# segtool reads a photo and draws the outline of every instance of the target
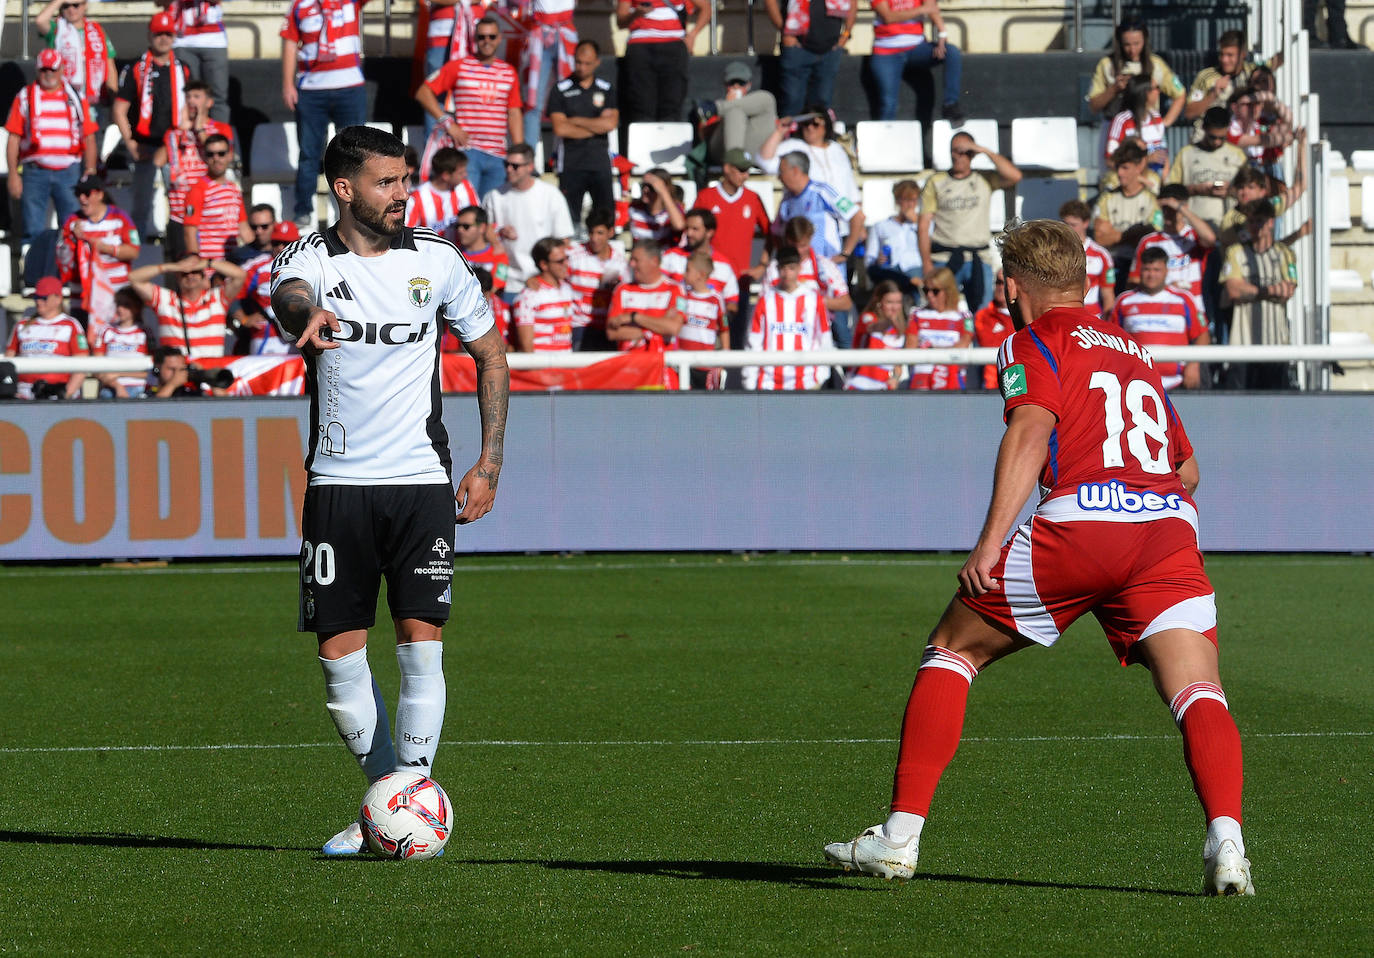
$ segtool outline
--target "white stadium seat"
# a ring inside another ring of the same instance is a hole
[[[695,182],[689,179],[682,179],[675,184],[682,189],[684,194],[683,209],[688,210],[694,207],[697,194],[697,187]]]
[[[989,210],[989,228],[994,233],[998,233],[1004,228],[1006,221],[1006,194],[1004,189],[991,192]]]
[[[7,245],[0,245],[0,295],[7,295],[13,292],[19,292],[13,285],[12,264],[12,248]]]
[[[1334,292],[1357,292],[1363,289],[1363,281],[1359,271],[1351,269],[1333,269],[1329,271],[1330,288]]]
[[[1329,170],[1342,170],[1348,166],[1344,153],[1338,150],[1332,149],[1327,150],[1327,165]]]
[[[1333,230],[1341,230],[1350,229],[1352,225],[1351,218],[1350,187],[1344,172],[1328,177],[1327,202],[1327,212],[1329,227]]]
[[[957,132],[970,134],[977,144],[1000,154],[1000,140],[997,119],[975,119],[967,120],[956,129],[946,120],[935,120],[932,126],[932,156],[935,170],[948,170],[951,164],[950,137]],[[990,159],[982,155],[977,155],[972,162],[973,169],[991,171],[995,169]]]
[[[913,173],[925,168],[921,124],[916,121],[860,121],[855,128],[855,141],[859,172],[865,173]]]
[[[1079,170],[1077,120],[1072,117],[1030,117],[1013,119],[1011,125],[1011,159],[1014,165],[1023,170],[1037,169],[1067,172]]]
[[[1368,231],[1374,231],[1374,176],[1361,178],[1361,216],[1363,228]],[[1348,179],[1346,185],[1347,193],[1346,228],[1349,227]],[[1347,180],[1343,173],[1338,175],[1341,180]],[[1337,228],[1333,222],[1330,228],[1335,229]],[[1330,182],[1334,183],[1334,177]]]
[[[897,178],[866,178],[862,184],[862,207],[865,217],[865,222],[871,226],[895,214],[896,204],[892,194],[892,186],[898,182]]]
[[[1350,158],[1350,165],[1356,170],[1362,172],[1374,172],[1374,150],[1356,150],[1351,153]]]
[[[294,183],[299,155],[299,147],[295,120],[277,123],[273,122],[259,124],[254,128],[249,163],[251,178],[255,181]]]
[[[629,125],[627,158],[635,165],[636,172],[640,173],[659,166],[674,175],[686,175],[685,159],[692,146],[693,125],[686,122],[637,122]]]
[[[765,179],[752,179],[747,183],[747,187],[759,195],[763,203],[765,211],[768,213],[770,220],[776,217],[777,206],[779,201],[774,183]]]

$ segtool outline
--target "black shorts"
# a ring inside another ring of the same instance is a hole
[[[386,575],[389,608],[393,618],[415,618],[444,623],[450,616],[456,512],[452,487],[445,483],[421,485],[317,485],[308,487],[304,498],[298,631],[326,633],[364,629],[373,626],[381,575]]]

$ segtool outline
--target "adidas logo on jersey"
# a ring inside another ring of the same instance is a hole
[[[346,281],[342,281],[325,295],[331,298],[348,301],[353,301],[354,297]]]

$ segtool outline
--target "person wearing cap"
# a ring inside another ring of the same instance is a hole
[[[45,49],[38,56],[38,80],[24,88],[13,100],[5,126],[9,134],[7,146],[7,184],[10,197],[22,201],[22,243],[29,244],[45,229],[49,200],[56,209],[59,223],[76,211],[77,205],[72,191],[83,171],[94,172],[97,160],[95,137],[97,129],[79,93],[63,79],[63,59],[55,50]]]
[[[740,295],[739,309],[732,317],[730,341],[734,348],[742,348],[751,314],[750,294],[752,286],[762,279],[769,263],[769,253],[766,245],[762,246],[757,263],[753,259],[754,240],[758,237],[769,237],[771,229],[771,220],[760,195],[746,186],[752,165],[751,157],[739,148],[725,152],[719,183],[698,192],[694,206],[712,211],[718,224],[713,241],[714,250],[735,269]]]
[[[47,276],[39,279],[35,289],[35,315],[20,321],[14,328],[4,354],[8,357],[88,356],[87,342],[82,326],[62,310],[63,286],[57,277]],[[61,389],[66,398],[79,397],[86,375],[45,372],[18,375],[19,398],[35,398],[35,383],[42,381],[51,389]]]
[[[153,187],[158,165],[166,162],[164,137],[169,129],[180,127],[186,112],[185,87],[189,79],[189,69],[172,54],[177,24],[173,15],[163,10],[149,20],[149,48],[141,57],[123,69],[113,108],[113,117],[133,165],[134,175],[133,218],[144,239],[150,239],[159,233],[152,222]]]
[[[98,176],[89,176],[81,180],[74,189],[78,210],[63,221],[57,249],[58,272],[62,281],[81,291],[81,309],[89,311],[92,307],[92,297],[99,285],[117,289],[128,281],[129,265],[139,254],[139,235],[128,213],[109,204],[105,185]],[[110,315],[96,317],[108,321]]]
[[[230,317],[237,317],[239,326],[234,353],[283,355],[297,352],[291,339],[282,339],[270,301],[271,269],[275,256],[290,243],[300,239],[299,230],[291,220],[272,223],[268,251],[242,264],[246,277],[241,296],[230,305]]]
[[[712,126],[708,135],[708,154],[713,162],[720,162],[728,151],[736,150],[756,154],[775,129],[777,122],[777,107],[773,94],[762,90],[752,91],[752,69],[746,62],[732,61],[723,71],[724,96],[712,102],[719,121]]]
[[[63,77],[81,95],[91,111],[95,112],[106,89],[112,97],[116,90],[117,70],[115,63],[116,50],[102,27],[87,17],[88,0],[50,0],[35,18],[34,26],[48,47],[63,56]]]
[[[214,120],[227,125],[230,119],[228,100],[229,68],[228,45],[220,0],[153,0],[174,18],[176,34],[174,48],[180,60],[186,64],[192,77],[208,84],[213,100],[210,110]]]
[[[559,178],[559,187],[567,201],[573,223],[582,221],[583,196],[591,195],[591,209],[615,209],[608,134],[619,126],[619,113],[616,92],[610,80],[595,75],[601,63],[600,47],[593,40],[584,40],[576,45],[571,75],[557,83],[548,98],[547,110],[556,138],[556,168]]]

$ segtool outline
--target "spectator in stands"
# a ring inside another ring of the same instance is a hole
[[[906,314],[904,294],[895,281],[885,278],[874,285],[869,301],[856,326],[854,344],[856,349],[904,349],[906,334]],[[892,365],[868,365],[856,368],[846,381],[846,390],[889,390],[897,388],[905,373],[905,367]]]
[[[129,214],[108,203],[106,186],[98,177],[91,176],[79,181],[74,190],[78,211],[63,222],[57,250],[58,271],[62,281],[80,290],[82,309],[89,310],[96,287],[102,284],[114,290],[128,282],[130,264],[140,253],[139,235]]]
[[[152,355],[154,378],[151,394],[152,398],[184,398],[201,397],[205,395],[223,396],[228,394],[225,389],[217,387],[205,387],[192,383],[189,376],[192,365],[179,347],[175,345],[163,344],[154,349]]]
[[[1295,257],[1290,248],[1274,239],[1274,211],[1268,200],[1258,199],[1243,204],[1238,208],[1245,221],[1245,239],[1226,248],[1220,278],[1224,288],[1223,303],[1234,307],[1227,341],[1233,345],[1288,345],[1291,340],[1286,304],[1296,291],[1298,277]],[[1289,389],[1293,384],[1291,365],[1286,363],[1232,363],[1228,367],[1222,382],[1231,389]]]
[[[661,245],[675,241],[685,227],[685,216],[680,201],[674,196],[670,173],[661,168],[654,168],[642,174],[640,186],[640,196],[629,205],[629,226],[633,240],[651,239]]]
[[[1218,38],[1217,63],[1215,67],[1207,67],[1200,71],[1190,87],[1184,113],[1185,119],[1196,120],[1212,108],[1226,108],[1238,90],[1248,85],[1256,65],[1247,59],[1244,34],[1238,30],[1227,30]],[[1271,69],[1276,69],[1284,62],[1281,51],[1266,65]]]
[[[697,253],[704,253],[709,261],[708,276],[711,285],[722,297],[730,314],[739,308],[739,291],[737,278],[732,264],[714,252],[714,240],[717,230],[717,221],[713,213],[704,208],[694,208],[686,213],[681,245],[664,252],[661,258],[661,270],[667,278],[685,288],[685,274],[689,260]]]
[[[440,69],[449,61],[467,56],[474,49],[475,11],[481,7],[464,0],[422,0],[416,6],[417,14],[424,21],[426,38],[422,71],[423,76],[428,77]],[[426,138],[433,129],[434,118],[426,115],[425,132]]]
[[[1248,164],[1247,156],[1241,149],[1227,142],[1227,132],[1230,122],[1230,112],[1219,106],[1210,108],[1202,116],[1202,137],[1195,143],[1185,145],[1174,159],[1166,178],[1167,182],[1181,184],[1187,188],[1193,210],[1215,230],[1220,227],[1222,220],[1233,203],[1229,202],[1230,184],[1237,172]]]
[[[690,0],[616,0],[616,25],[629,31],[622,65],[625,95],[623,99],[626,122],[681,120],[688,83],[688,59],[697,36],[709,21],[710,8],[707,2],[695,3]],[[686,28],[690,9],[695,9],[696,19],[692,27]]]
[[[55,50],[45,49],[38,56],[38,81],[25,87],[13,100],[5,126],[8,135],[7,150],[7,185],[10,198],[22,201],[22,244],[32,243],[46,227],[49,201],[55,208],[59,224],[76,212],[77,204],[72,191],[83,173],[93,174],[97,164],[96,129],[78,92],[62,79],[63,59]]]
[[[1185,89],[1182,83],[1163,59],[1150,50],[1148,29],[1139,21],[1128,21],[1117,26],[1114,32],[1112,52],[1098,62],[1086,97],[1092,110],[1109,120],[1121,111],[1121,103],[1131,76],[1145,74],[1151,76],[1163,95],[1173,100],[1184,97]]]
[[[10,357],[84,356],[89,352],[82,325],[63,311],[63,287],[59,278],[48,276],[38,280],[35,289],[35,314],[18,322],[13,328],[4,355]],[[18,398],[28,399],[60,394],[68,399],[80,397],[85,377],[83,373],[32,373],[18,375]]]
[[[998,348],[1015,330],[1006,299],[1006,287],[1004,273],[999,268],[994,279],[992,300],[974,316],[974,345],[981,348]],[[982,386],[983,390],[996,390],[998,386],[996,364],[988,364],[983,367]]]
[[[785,247],[779,250],[775,260],[778,272],[778,282],[761,293],[751,319],[746,348],[754,352],[829,350],[834,347],[828,313],[817,291],[799,281],[801,258],[796,249]],[[813,390],[821,388],[831,375],[829,365],[806,366],[746,367],[743,372],[744,388],[752,390]]]
[[[449,62],[417,89],[415,97],[427,113],[438,121],[455,146],[467,152],[470,177],[479,197],[485,200],[487,193],[500,185],[503,178],[503,158],[513,146],[523,142],[523,125],[519,81],[515,69],[496,56],[501,38],[499,23],[493,16],[486,16],[476,25],[475,36],[476,49],[473,55]],[[445,114],[439,98],[452,94],[453,114]]]
[[[275,208],[266,202],[252,205],[248,212],[248,224],[252,234],[252,240],[239,246],[229,258],[242,265],[247,261],[273,252],[274,229],[278,223]],[[298,239],[299,233],[296,229]]]
[[[629,259],[633,282],[623,283],[615,289],[608,310],[606,332],[609,341],[617,343],[620,350],[642,350],[661,352],[668,348],[684,323],[683,310],[685,303],[681,290],[663,275],[660,268],[661,252],[658,242],[650,239],[635,240]]]
[[[751,160],[741,149],[726,152],[719,183],[697,193],[696,205],[713,213],[719,223],[714,247],[734,267],[741,294],[740,307],[735,314],[731,331],[731,342],[734,348],[742,348],[751,309],[751,287],[762,279],[769,261],[769,255],[766,245],[761,248],[758,260],[754,260],[753,249],[755,237],[769,237],[771,230],[771,221],[761,197],[746,185],[750,174]]]
[[[541,141],[541,117],[555,84],[567,78],[575,69],[575,52],[578,45],[578,35],[573,18],[574,0],[528,0],[528,14],[531,20],[521,51],[519,71],[524,93],[523,141],[534,146]],[[580,209],[573,213],[574,218],[580,217]]]
[[[1237,171],[1229,186],[1236,205],[1224,215],[1218,234],[1218,247],[1222,249],[1241,240],[1239,235],[1246,221],[1240,207],[1253,200],[1263,200],[1271,204],[1275,218],[1283,216],[1301,196],[1305,189],[1307,151],[1305,147],[1305,131],[1299,131],[1303,148],[1299,150],[1292,185],[1287,185],[1252,166],[1246,166]],[[1285,244],[1295,241],[1300,236],[1296,234],[1283,239]],[[1299,229],[1300,235],[1307,235],[1311,228]]]
[[[153,0],[157,5],[165,8],[176,19],[177,33],[174,47],[180,60],[188,66],[192,77],[208,84],[214,103],[212,115],[216,121],[228,124],[230,119],[228,103],[229,69],[228,43],[220,0]]]
[[[249,355],[283,355],[297,352],[293,338],[284,338],[278,328],[270,297],[271,269],[274,257],[290,243],[300,239],[299,230],[291,221],[269,223],[270,230],[267,251],[242,265],[246,275],[241,297],[230,305],[230,327],[237,321],[238,327],[234,352]],[[250,212],[250,224],[260,208],[255,206]]]
[[[117,89],[117,71],[115,61],[115,49],[103,27],[87,17],[88,0],[49,0],[34,20],[35,27],[49,48],[61,55],[63,62],[63,78],[80,94],[94,118],[107,90],[112,97]]]
[[[292,0],[281,31],[282,97],[284,104],[295,111],[299,146],[293,218],[302,234],[316,229],[314,202],[329,122],[341,129],[366,122],[367,100],[362,69],[361,11],[364,0]]]
[[[936,63],[944,64],[943,83],[942,116],[957,125],[963,121],[964,114],[959,104],[962,79],[962,54],[957,46],[949,42],[937,0],[873,0],[874,22],[874,45],[869,68],[878,93],[878,120],[895,120],[900,89],[903,79],[917,72],[930,73]]]
[[[483,295],[492,311],[493,320],[504,351],[508,352],[515,346],[510,311],[502,299],[494,294],[492,277],[489,271],[482,267],[474,267],[473,271]],[[446,323],[445,325],[440,348],[443,353],[466,353],[461,340]]]
[[[436,150],[430,162],[430,177],[411,193],[407,202],[406,225],[412,227],[423,226],[433,230],[444,238],[457,242],[456,222],[462,209],[479,205],[479,200],[475,189],[467,178],[467,159],[465,154],[449,146]]]
[[[766,14],[780,35],[781,92],[779,108],[784,115],[795,115],[805,103],[831,104],[841,58],[852,32],[857,14],[857,0],[764,0]]]
[[[152,242],[160,234],[152,220],[152,207],[157,166],[166,161],[161,156],[167,131],[183,124],[186,107],[185,86],[189,79],[188,67],[172,54],[176,23],[171,13],[162,10],[149,20],[149,47],[142,57],[126,66],[121,75],[112,113],[133,167],[132,217],[145,242]]]
[[[1178,183],[1164,186],[1158,198],[1162,222],[1159,229],[1139,239],[1128,280],[1133,283],[1143,283],[1143,254],[1152,247],[1164,250],[1166,260],[1166,284],[1186,292],[1200,303],[1202,299],[1204,265],[1217,240],[1216,231],[1189,208],[1187,189]]]
[[[1291,110],[1271,91],[1252,86],[1239,91],[1231,102],[1232,118],[1228,131],[1228,141],[1246,151],[1251,163],[1270,175],[1281,179],[1283,175],[1281,160],[1283,152],[1295,139]],[[1261,70],[1256,70],[1251,82],[1257,82],[1266,74]]]
[[[144,304],[133,290],[125,285],[114,292],[114,322],[102,328],[98,337],[92,336],[90,343],[92,356],[132,356],[149,354],[148,337],[141,321]],[[146,374],[116,373],[102,373],[97,377],[101,386],[101,395],[117,398],[137,398],[143,395],[146,387]]]
[[[606,317],[615,287],[629,278],[629,263],[623,248],[615,237],[615,215],[610,208],[593,208],[585,219],[587,240],[569,245],[569,281],[578,296],[579,311],[573,335],[575,349],[590,351],[605,351],[612,348],[606,336]]]
[[[1120,276],[1127,275],[1136,244],[1142,236],[1162,226],[1162,216],[1156,195],[1146,187],[1143,179],[1147,157],[1144,150],[1138,143],[1128,141],[1118,148],[1112,161],[1120,185],[1100,194],[1094,208],[1093,234],[1096,241],[1108,249],[1112,256]]]
[[[741,151],[748,155],[757,155],[766,141],[772,136],[777,126],[777,106],[773,94],[764,90],[752,91],[753,70],[748,63],[734,60],[725,67],[722,77],[725,90],[724,97],[711,102],[718,121],[710,126],[707,134],[708,144],[708,158],[714,163],[721,163],[727,153]]]
[[[923,271],[920,251],[919,206],[921,191],[920,185],[914,179],[904,179],[894,184],[892,192],[897,209],[897,213],[870,226],[865,247],[865,256],[870,282],[892,281],[904,294],[915,297],[916,291],[912,280],[919,280]]]
[[[559,187],[567,202],[572,220],[581,219],[584,196],[590,196],[592,209],[615,209],[608,134],[619,126],[619,112],[615,89],[611,82],[596,75],[601,62],[599,46],[592,40],[583,40],[576,48],[571,76],[559,81],[548,98],[548,113],[556,139],[556,168],[559,178]]]
[[[214,134],[206,139],[204,146],[206,175],[190,189],[185,202],[185,248],[188,254],[211,260],[225,258],[227,250],[239,244],[251,242],[253,238],[240,188],[228,175],[232,155],[231,144],[225,136]]]
[[[506,289],[509,269],[509,259],[503,246],[492,239],[489,228],[490,221],[485,209],[477,205],[461,210],[455,224],[458,244],[468,262],[475,267],[480,266],[485,268],[491,273],[494,292],[500,294]]]
[[[795,118],[785,117],[779,121],[774,132],[762,146],[755,161],[760,168],[771,174],[778,174],[781,156],[794,152],[804,153],[809,158],[809,175],[813,179],[833,187],[835,191],[856,205],[860,203],[861,197],[849,155],[835,139],[833,115],[822,105],[807,106],[805,113]]]
[[[1326,11],[1326,41],[1321,41],[1316,30],[1318,9],[1323,5],[1323,0],[1302,0],[1302,26],[1308,33],[1310,46],[1318,48],[1326,47],[1349,50],[1366,49],[1363,45],[1350,38],[1346,21],[1346,0],[1324,0]]]
[[[572,334],[578,310],[578,296],[568,282],[569,266],[567,245],[564,239],[546,236],[534,244],[531,253],[537,272],[515,298],[514,315],[517,349],[522,352],[570,351],[572,347]]]
[[[959,307],[959,290],[953,270],[942,267],[926,272],[922,289],[927,305],[913,308],[907,324],[906,342],[907,348],[968,348],[973,342],[974,320],[971,313]],[[964,387],[963,367],[947,364],[919,364],[912,367],[911,390],[958,390]]]
[[[485,194],[483,206],[503,245],[509,261],[505,297],[509,303],[516,292],[538,271],[532,257],[533,245],[542,237],[568,240],[574,232],[566,201],[556,188],[535,177],[533,149],[526,143],[512,146],[505,162],[507,182]],[[479,25],[479,35],[485,28]]]
[[[1139,258],[1139,288],[1122,293],[1111,315],[1112,320],[1146,346],[1208,345],[1211,341],[1198,301],[1192,294],[1170,282],[1170,255],[1163,246],[1151,246],[1142,251]],[[1155,363],[1165,389],[1172,389],[1180,385],[1189,389],[1201,388],[1200,363]]]
[[[1058,211],[1060,220],[1074,230],[1083,242],[1086,261],[1086,286],[1084,304],[1098,307],[1101,315],[1105,317],[1110,314],[1115,302],[1116,273],[1114,260],[1108,250],[1089,237],[1088,233],[1092,220],[1092,209],[1084,201],[1075,199],[1065,202]]]
[[[961,285],[969,308],[976,312],[987,300],[992,270],[982,259],[991,241],[989,212],[993,190],[1010,188],[1021,181],[1022,173],[1009,159],[980,145],[967,132],[956,132],[950,139],[951,167],[948,172],[936,172],[926,182],[921,197],[921,211],[919,215],[920,253],[923,272],[943,264],[952,270]],[[973,158],[980,153],[988,157],[995,167],[992,173],[974,171]],[[935,258],[935,253],[950,254],[940,262]]]
[[[198,256],[189,256],[179,261],[146,265],[131,271],[128,283],[149,307],[154,308],[158,323],[159,345],[182,348],[190,359],[225,356],[228,310],[229,304],[237,297],[246,277],[242,269],[222,258],[208,262]],[[177,275],[177,290],[173,291],[157,285],[151,280],[166,273]],[[207,269],[224,278],[223,284],[212,287],[206,276]]]
[[[864,235],[864,216],[859,206],[829,185],[812,179],[809,174],[810,157],[804,152],[791,152],[782,157],[778,174],[785,191],[773,227],[774,234],[780,236],[785,222],[796,216],[802,216],[810,220],[815,229],[815,238],[812,244],[819,255],[834,259],[837,263],[846,261]]]
[[[848,348],[853,339],[851,316],[853,301],[844,273],[832,259],[817,255],[813,245],[815,227],[811,221],[802,215],[785,221],[777,220],[784,225],[780,247],[795,249],[799,256],[798,282],[802,285],[816,290],[821,296],[829,317],[834,343],[840,348]],[[764,288],[777,284],[781,274],[776,259],[766,270],[763,280]]]
[[[210,110],[213,102],[208,85],[199,79],[186,83],[186,111],[182,124],[168,130],[164,137],[164,142],[168,179],[169,222],[167,227],[164,259],[180,259],[185,253],[185,200],[193,186],[205,178],[207,167],[204,156],[207,140],[211,135],[221,135],[233,144],[233,129],[227,124],[211,119]]]
[[[725,298],[711,278],[715,263],[707,249],[697,248],[687,258],[681,283],[683,324],[675,339],[675,348],[690,351],[726,350],[730,349],[730,323],[729,310]],[[692,367],[689,374],[689,384],[692,389],[722,389],[724,370],[718,367]]]
[[[1103,155],[1104,165],[1108,165],[1117,148],[1128,139],[1137,139],[1146,150],[1149,167],[1161,177],[1168,177],[1169,154],[1165,138],[1165,128],[1172,124],[1183,103],[1182,98],[1176,98],[1170,106],[1168,116],[1161,117],[1159,110],[1159,88],[1151,77],[1138,74],[1128,80],[1123,100],[1123,110],[1113,118],[1108,130],[1105,151]]]

